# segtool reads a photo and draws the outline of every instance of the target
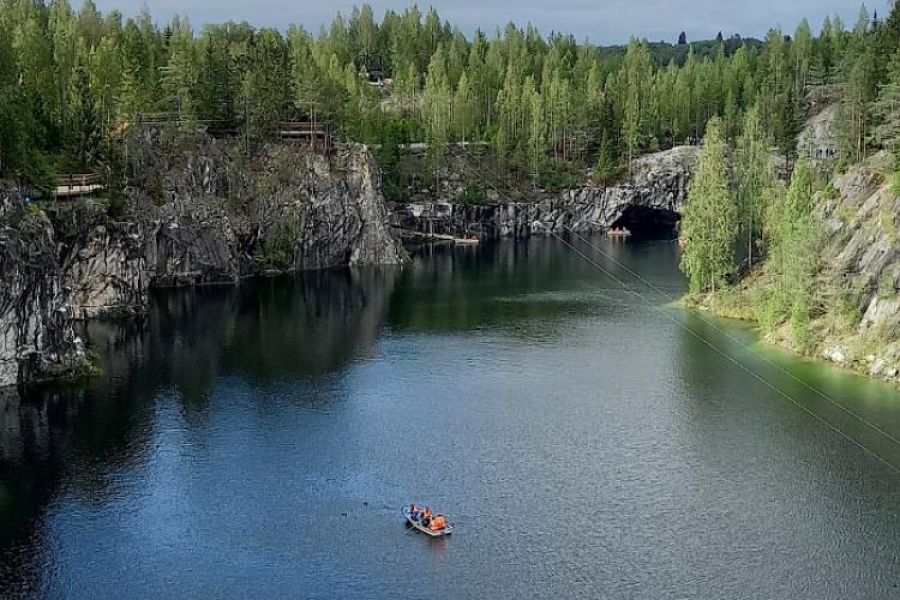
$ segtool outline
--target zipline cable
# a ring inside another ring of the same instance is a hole
[[[696,313],[701,320],[715,330],[751,353],[757,358],[772,367],[815,394],[819,396],[855,419],[883,436],[900,447],[900,439],[885,431],[815,387],[776,363],[749,345],[725,330],[716,323],[701,313]],[[671,300],[677,300],[677,297],[666,292],[621,262],[598,246],[592,243],[573,230],[568,230],[582,242],[603,256],[659,294]]]
[[[545,230],[588,263],[616,282],[627,292],[633,295],[664,317],[678,326],[727,360],[794,405],[861,450],[886,466],[896,473],[900,474],[900,467],[883,458],[878,454],[796,400],[791,396],[773,384],[719,347],[708,340],[646,298],[610,271],[582,252],[575,246],[558,234],[540,224]]]
[[[617,282],[627,291],[667,318],[774,391],[812,416],[843,437],[895,471],[900,474],[900,468],[889,462],[824,419],[748,367],[719,348],[645,298],[609,271],[581,252],[573,245],[539,221],[534,222],[595,267]],[[872,423],[763,355],[751,346],[740,340],[703,315],[699,315],[702,321],[758,358],[822,398],[900,447],[900,440]],[[565,227],[569,232],[597,252],[661,295],[671,300],[677,299],[674,295],[667,293],[648,280],[581,236],[572,227]],[[496,175],[484,164],[485,169]]]

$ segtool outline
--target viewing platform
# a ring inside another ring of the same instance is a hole
[[[50,193],[50,197],[54,199],[66,199],[83,197],[93,195],[106,189],[106,186],[103,181],[102,175],[94,173],[89,174],[60,174],[56,176],[56,186],[51,188]]]

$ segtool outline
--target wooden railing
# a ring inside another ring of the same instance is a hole
[[[56,187],[51,190],[52,197],[57,199],[64,198],[81,197],[93,194],[98,191],[102,191],[105,187],[102,175],[94,173],[88,174],[60,174],[56,176]]]
[[[324,122],[292,121],[283,121],[278,124],[278,134],[281,139],[290,140],[306,141],[314,148],[319,145],[327,151],[331,145],[331,133],[330,126]]]

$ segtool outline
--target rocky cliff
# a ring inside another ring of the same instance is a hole
[[[369,152],[362,146],[345,146],[327,156],[287,144],[269,145],[248,159],[234,144],[207,138],[185,142],[154,130],[129,140],[129,184],[124,215],[111,220],[105,211],[84,203],[52,210],[58,231],[75,230],[75,236],[67,236],[63,263],[69,286],[73,289],[76,316],[89,317],[115,312],[142,312],[148,289],[207,283],[233,283],[243,277],[268,272],[285,272],[345,265],[397,264],[402,251],[387,227],[387,211],[380,192],[379,172]]]
[[[56,241],[51,223],[41,211],[27,208],[16,192],[0,189],[0,387],[27,381],[37,381],[75,376],[86,371],[87,365],[83,344],[73,329],[74,313],[65,276],[58,260]]]
[[[606,187],[586,186],[566,191],[552,198],[528,202],[502,202],[482,206],[465,205],[446,202],[416,203],[395,206],[392,212],[391,223],[400,233],[410,237],[418,237],[432,233],[457,236],[476,236],[486,239],[501,237],[526,237],[532,234],[602,231],[617,224],[632,210],[656,211],[674,217],[682,210],[689,190],[692,172],[699,151],[698,147],[684,146],[636,159],[631,174],[618,184]]]
[[[833,186],[837,193],[824,196],[821,208],[826,231],[826,241],[823,249],[820,302],[828,309],[817,321],[818,340],[815,351],[824,358],[866,373],[872,376],[900,381],[900,215],[900,197],[894,184],[887,157],[882,155],[835,178]]]
[[[233,283],[246,276],[348,265],[398,264],[403,251],[388,227],[388,212],[381,194],[380,173],[366,147],[355,145],[341,146],[327,156],[290,144],[270,144],[248,157],[236,143],[192,136],[188,139],[151,129],[127,139],[127,185],[123,199],[111,208],[107,201],[86,200],[50,202],[27,208],[15,192],[0,193],[4,208],[0,220],[0,386],[67,375],[85,364],[80,340],[73,333],[72,320],[115,314],[144,313],[151,288],[213,283]]]

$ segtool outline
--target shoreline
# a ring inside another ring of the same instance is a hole
[[[837,361],[828,353],[829,347],[835,347],[848,342],[841,339],[824,339],[810,347],[813,352],[806,353],[797,349],[783,333],[785,324],[780,325],[772,334],[766,335],[757,319],[746,312],[732,308],[724,307],[717,309],[713,303],[702,302],[703,299],[709,300],[710,294],[693,294],[687,293],[670,304],[685,312],[701,316],[708,315],[717,320],[728,321],[741,325],[752,331],[756,339],[755,345],[759,345],[768,350],[780,352],[810,364],[829,368],[846,375],[853,375],[867,382],[885,384],[900,391],[900,380],[897,376],[873,375],[868,368],[875,359],[866,362],[856,361]],[[756,353],[752,346],[744,344],[747,349]]]

